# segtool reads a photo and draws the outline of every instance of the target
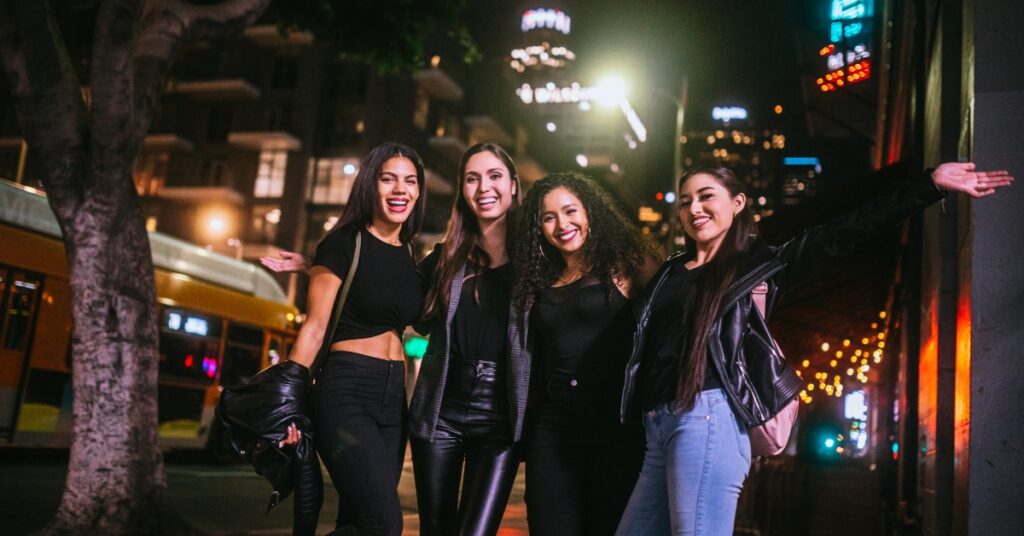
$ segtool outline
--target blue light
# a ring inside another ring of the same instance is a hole
[[[851,23],[843,28],[843,33],[844,37],[848,38],[853,37],[862,33],[864,27],[863,23],[859,22]]]
[[[670,204],[675,202],[676,198],[676,194],[675,193],[670,191],[666,193],[664,198],[665,202]]]
[[[818,158],[814,157],[784,157],[784,165],[789,166],[820,166],[820,162]]]
[[[824,441],[826,447],[831,448],[835,446],[835,440],[831,438],[827,439]]]
[[[842,39],[843,27],[842,23],[837,21],[838,22],[832,22],[830,26],[830,41],[834,43],[839,43]]]

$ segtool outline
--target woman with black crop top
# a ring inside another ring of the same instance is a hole
[[[420,265],[427,290],[423,323],[431,335],[414,392],[410,411],[411,443],[420,519],[420,533],[426,536],[496,535],[518,468],[512,421],[523,418],[512,414],[508,381],[517,375],[509,370],[506,341],[512,274],[506,248],[507,213],[519,203],[519,181],[513,162],[505,151],[493,144],[477,144],[464,153],[458,169],[459,183],[444,240]]]
[[[532,363],[526,433],[526,503],[531,535],[598,535],[613,533],[639,472],[642,456],[642,432],[636,423],[624,426],[618,421],[618,405],[634,322],[629,300],[643,285],[655,266],[639,234],[594,182],[580,174],[555,174],[536,183],[526,197],[517,228],[513,260],[518,277],[513,292],[513,319],[510,326],[511,359]]]
[[[401,334],[422,309],[423,293],[415,263],[407,246],[422,222],[425,198],[423,165],[415,152],[404,145],[387,143],[372,150],[362,161],[348,204],[336,225],[318,245],[310,275],[307,318],[288,359],[310,367],[325,336],[330,338],[330,352],[320,365],[312,395],[315,444],[339,495],[339,512],[335,534],[401,535],[403,520],[396,487],[402,471],[406,436],[405,422],[404,357]],[[359,261],[336,331],[327,334],[332,308],[352,261],[357,233],[362,236]],[[297,442],[299,431],[291,430],[285,444]]]

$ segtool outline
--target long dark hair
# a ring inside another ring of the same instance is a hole
[[[428,319],[439,312],[445,309],[453,281],[460,267],[472,259],[477,266],[488,266],[491,261],[488,255],[479,245],[481,231],[478,220],[464,197],[463,188],[465,182],[466,166],[471,157],[482,152],[490,152],[501,160],[505,166],[514,187],[511,210],[519,206],[521,186],[515,165],[508,153],[496,144],[482,143],[471,147],[462,155],[457,172],[458,182],[439,260],[425,300],[424,319]]]
[[[403,223],[399,237],[402,242],[409,242],[419,231],[425,215],[426,191],[424,166],[419,156],[412,148],[400,143],[387,142],[376,147],[363,157],[350,194],[349,200],[337,222],[327,234],[351,226],[362,228],[372,223],[373,217],[379,204],[379,193],[377,183],[384,163],[394,157],[406,158],[412,162],[416,170],[419,189],[419,195],[407,220]]]
[[[686,293],[683,306],[684,330],[682,350],[680,355],[677,403],[681,408],[690,409],[702,389],[707,357],[708,340],[712,327],[717,320],[722,299],[727,288],[735,279],[740,253],[748,251],[757,238],[758,230],[751,211],[746,204],[734,217],[732,223],[714,257],[706,263],[692,292]],[[732,171],[723,167],[700,167],[686,171],[678,181],[677,189],[680,193],[686,181],[695,175],[702,174],[711,176],[734,197],[745,192],[745,187]],[[685,235],[685,247],[688,252],[696,251],[696,242],[691,236]]]
[[[590,232],[582,248],[583,261],[592,275],[607,286],[610,298],[615,289],[613,278],[631,278],[638,275],[644,263],[645,254],[651,253],[651,248],[643,239],[639,231],[616,207],[606,192],[590,178],[577,172],[550,174],[532,186],[525,199],[516,221],[515,237],[511,245],[513,267],[516,277],[512,300],[521,311],[531,306],[536,292],[553,284],[566,265],[560,253],[542,236],[540,215],[544,198],[551,191],[561,187],[567,189],[580,199],[588,219]]]

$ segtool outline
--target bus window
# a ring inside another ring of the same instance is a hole
[[[260,370],[264,334],[262,330],[231,323],[228,327],[221,379],[221,386],[233,386],[243,382]]]
[[[163,311],[160,335],[160,369],[161,377],[167,378],[199,380],[205,383],[213,383],[218,373],[220,337],[223,323],[219,318],[196,314],[185,310],[168,308]]]
[[[30,322],[36,303],[36,296],[40,285],[39,281],[24,277],[14,277],[12,281],[5,308],[2,349],[7,350],[24,351],[28,345]]]
[[[276,365],[285,359],[287,355],[285,346],[281,338],[274,334],[270,339],[268,347],[268,366]]]

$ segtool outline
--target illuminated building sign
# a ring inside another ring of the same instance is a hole
[[[526,32],[538,29],[549,29],[557,31],[567,35],[570,33],[571,25],[571,18],[559,9],[536,9],[528,10],[523,13],[521,25],[521,31]]]
[[[713,119],[724,122],[728,122],[734,120],[744,120],[748,118],[748,113],[746,109],[738,106],[731,106],[727,107],[713,107],[712,114]]]
[[[850,84],[854,84],[868,79],[871,75],[871,48],[874,0],[830,0],[829,19],[829,44],[819,50],[819,55],[825,58],[827,73],[815,81],[822,92],[831,92]]]
[[[511,52],[510,66],[520,74],[528,68],[541,67],[562,68],[568,63],[575,60],[575,53],[563,46],[552,47],[549,43],[545,42],[540,45],[514,49]]]
[[[536,103],[540,104],[555,103],[573,103],[591,100],[595,89],[591,87],[584,87],[575,82],[568,86],[556,86],[552,81],[543,86],[533,86],[523,83],[516,91],[522,102],[527,104]]]
[[[783,161],[784,165],[789,166],[820,166],[820,162],[818,158],[814,157],[784,157]]]

